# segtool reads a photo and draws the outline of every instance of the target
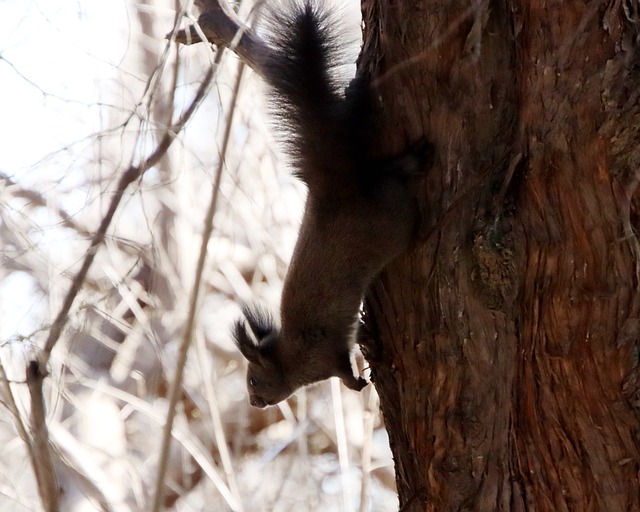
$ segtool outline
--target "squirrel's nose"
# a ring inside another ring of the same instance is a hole
[[[261,408],[265,408],[267,405],[266,401],[260,397],[256,395],[251,395],[250,398],[250,404],[255,407]]]

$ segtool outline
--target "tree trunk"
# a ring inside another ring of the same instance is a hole
[[[640,511],[640,373],[638,368],[640,328],[640,246],[637,239],[640,148],[640,72],[633,0],[597,2],[524,0],[457,2],[422,0],[364,0],[365,43],[359,66],[376,77],[384,104],[385,145],[391,155],[424,135],[436,146],[436,162],[425,178],[415,179],[416,196],[424,215],[417,244],[408,254],[390,265],[373,285],[367,299],[368,321],[380,341],[380,355],[371,365],[396,463],[397,484],[402,511],[498,510],[529,511]]]

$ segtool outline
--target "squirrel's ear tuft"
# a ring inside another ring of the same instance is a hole
[[[246,359],[250,362],[257,364],[263,364],[265,359],[267,359],[277,335],[278,330],[272,317],[266,310],[258,307],[250,307],[247,305],[243,305],[242,310],[246,320],[241,319],[236,322],[233,328],[233,336],[237,346]]]
[[[257,341],[248,333],[244,320],[237,320],[234,326],[232,334],[236,344],[240,351],[247,360],[252,363],[259,364],[260,358],[260,348]]]
[[[271,314],[266,310],[258,306],[250,306],[246,304],[242,306],[242,311],[251,330],[257,339],[259,344],[262,344],[262,341],[269,336],[276,333],[278,329]]]

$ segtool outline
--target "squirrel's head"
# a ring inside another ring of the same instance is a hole
[[[235,325],[233,333],[236,344],[244,356],[249,362],[246,381],[251,405],[262,408],[276,404],[291,395],[293,391],[288,383],[280,361],[280,355],[278,349],[280,333],[271,316],[263,310],[244,306],[243,311],[245,320],[238,320]]]

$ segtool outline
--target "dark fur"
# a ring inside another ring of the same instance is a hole
[[[349,354],[356,336],[358,310],[364,293],[371,281],[388,262],[406,250],[415,229],[416,211],[407,189],[407,177],[426,171],[432,148],[425,142],[397,157],[381,160],[373,159],[375,139],[373,130],[376,106],[372,89],[361,79],[354,79],[344,95],[334,77],[335,68],[342,64],[339,43],[329,28],[340,24],[319,7],[307,3],[294,5],[286,16],[272,13],[270,46],[278,50],[267,64],[266,80],[271,89],[277,116],[284,125],[289,141],[287,147],[296,167],[296,175],[307,184],[309,191],[299,236],[285,281],[281,304],[281,328],[261,309],[243,307],[245,321],[240,320],[235,324],[234,334],[237,345],[249,362],[247,381],[251,404],[260,407],[277,404],[305,385],[338,375],[349,388],[360,390],[366,385],[365,379],[353,375]]]

